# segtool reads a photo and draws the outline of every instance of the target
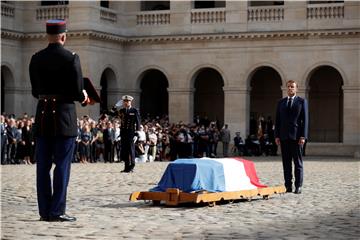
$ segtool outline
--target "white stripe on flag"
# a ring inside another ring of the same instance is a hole
[[[244,164],[240,161],[234,160],[236,159],[226,158],[217,158],[215,159],[210,159],[221,163],[223,164],[223,165],[225,180],[225,187],[226,191],[237,191],[244,190],[257,189],[257,187],[252,184],[249,177],[248,177],[246,173]]]

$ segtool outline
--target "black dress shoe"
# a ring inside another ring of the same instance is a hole
[[[39,221],[49,221],[49,217],[40,217]]]
[[[127,170],[123,170],[120,172],[125,173],[129,173],[131,171]]]
[[[293,192],[292,191],[292,188],[290,187],[288,188],[286,188],[286,192],[289,193]]]
[[[294,192],[296,194],[301,194],[302,190],[301,187],[297,187]]]
[[[65,214],[63,215],[50,217],[49,220],[49,221],[54,222],[66,222],[64,221],[72,222],[76,221],[76,218],[74,217],[72,217],[68,215]]]

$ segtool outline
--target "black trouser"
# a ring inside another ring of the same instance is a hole
[[[298,144],[298,140],[282,140],[281,143],[282,158],[284,174],[285,186],[287,188],[292,188],[292,161],[294,161],[295,169],[295,187],[297,188],[302,186],[303,182],[303,169],[302,150],[302,146]]]
[[[17,163],[16,160],[17,147],[17,143],[11,143],[7,145],[7,163],[13,163],[11,164]]]
[[[104,145],[104,162],[107,163],[105,162],[110,162],[110,163],[114,162],[114,154],[113,143],[111,142],[105,142]]]
[[[7,139],[6,135],[4,135],[6,136],[2,135],[1,140],[1,164],[6,164],[6,158],[5,153],[7,152],[6,149],[7,142],[6,139],[7,141],[6,137]]]
[[[131,171],[135,166],[135,144],[133,140],[134,136],[134,131],[125,130],[121,130],[121,160],[124,161],[125,165],[124,171]]]

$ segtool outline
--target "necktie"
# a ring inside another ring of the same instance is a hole
[[[287,107],[288,111],[289,109],[290,111],[292,103],[292,99],[291,96],[288,100]]]

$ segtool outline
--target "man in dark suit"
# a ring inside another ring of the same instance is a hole
[[[110,114],[120,118],[120,126],[121,148],[120,153],[121,157],[121,161],[124,161],[125,165],[123,172],[127,173],[132,172],[135,166],[135,147],[136,137],[135,133],[140,130],[140,117],[139,113],[137,109],[132,107],[131,104],[134,97],[125,94],[122,98],[122,102],[123,106],[120,110],[116,110],[115,106]]]
[[[111,121],[108,121],[107,123],[107,127],[104,131],[103,133],[104,149],[104,160],[105,164],[106,162],[113,163],[114,161],[114,149],[113,147],[115,139],[115,132]]]
[[[308,105],[306,99],[300,97],[296,95],[297,89],[297,83],[290,79],[287,83],[287,92],[288,96],[280,100],[277,106],[275,126],[275,140],[276,144],[281,146],[282,157],[284,176],[286,191],[288,192],[292,192],[292,161],[294,161],[295,169],[295,193],[299,195],[302,191],[303,177],[303,171],[302,148],[308,136]]]
[[[34,133],[36,137],[36,144],[35,155],[37,166],[36,172],[37,174],[37,192],[39,212],[42,221],[75,221],[77,218],[65,214],[67,189],[70,175],[70,165],[73,155],[77,133],[77,118],[74,100],[78,101],[84,106],[90,102],[86,92],[84,86],[80,62],[78,55],[67,50],[63,46],[66,40],[66,22],[62,20],[48,20],[46,23],[46,29],[49,45],[44,49],[36,53],[32,56],[29,68],[32,90],[32,94],[38,101],[35,120]],[[53,183],[51,183],[50,172],[53,162],[55,165],[53,176]]]

